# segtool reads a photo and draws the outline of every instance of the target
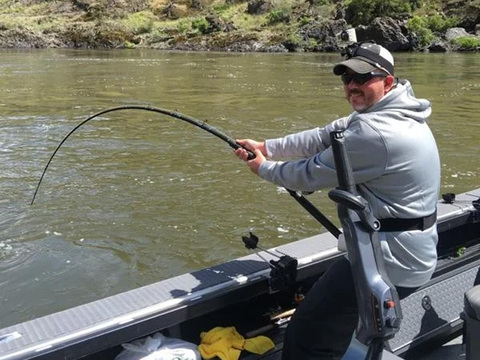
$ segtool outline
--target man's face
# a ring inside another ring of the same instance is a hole
[[[385,75],[376,76],[375,75],[363,84],[355,81],[355,77],[347,84],[344,87],[346,98],[354,110],[361,112],[380,101],[387,92],[391,90],[394,81],[394,77],[390,75],[386,76]],[[345,78],[349,75],[355,75],[356,73],[349,69],[347,69]]]

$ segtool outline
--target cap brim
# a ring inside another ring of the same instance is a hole
[[[357,73],[363,74],[368,73],[373,71],[378,68],[365,61],[361,60],[357,57],[358,58],[353,58],[343,61],[339,63],[334,66],[333,71],[335,75],[341,75],[346,72],[346,68],[350,69]]]

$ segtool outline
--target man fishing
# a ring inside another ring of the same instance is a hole
[[[347,48],[345,60],[335,65],[332,72],[342,79],[346,99],[354,110],[349,116],[338,119],[323,127],[292,134],[281,138],[258,141],[249,139],[237,140],[238,144],[254,152],[256,157],[249,160],[247,151],[239,147],[234,153],[246,162],[249,168],[260,177],[288,189],[304,191],[314,191],[338,186],[329,135],[331,131],[343,131],[348,152],[359,194],[369,202],[373,215],[382,222],[379,235],[387,273],[396,288],[401,299],[407,296],[430,279],[434,271],[437,259],[436,246],[438,239],[436,225],[436,208],[440,184],[440,160],[435,140],[426,122],[431,113],[430,101],[415,98],[410,81],[397,79],[394,75],[394,59],[390,52],[381,46],[370,42],[352,44]],[[320,277],[295,312],[286,331],[282,360],[308,360],[339,359],[346,351],[358,322],[358,310],[352,274],[348,258],[341,258]]]

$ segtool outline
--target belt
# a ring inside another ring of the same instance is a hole
[[[380,231],[387,232],[399,232],[404,231],[419,230],[423,231],[431,227],[435,224],[437,217],[437,212],[435,209],[435,212],[425,217],[407,219],[397,218],[388,218],[379,220],[381,225]]]

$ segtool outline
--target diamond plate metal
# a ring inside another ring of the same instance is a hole
[[[394,352],[408,345],[413,341],[420,339],[442,326],[450,324],[454,321],[458,320],[463,309],[463,298],[466,291],[473,287],[479,272],[479,264],[476,264],[470,269],[448,278],[433,284],[413,294],[401,301],[403,315],[403,319],[400,330],[393,339],[388,342],[391,348]],[[429,297],[431,301],[431,308],[427,310],[422,305],[422,301],[425,297]]]

